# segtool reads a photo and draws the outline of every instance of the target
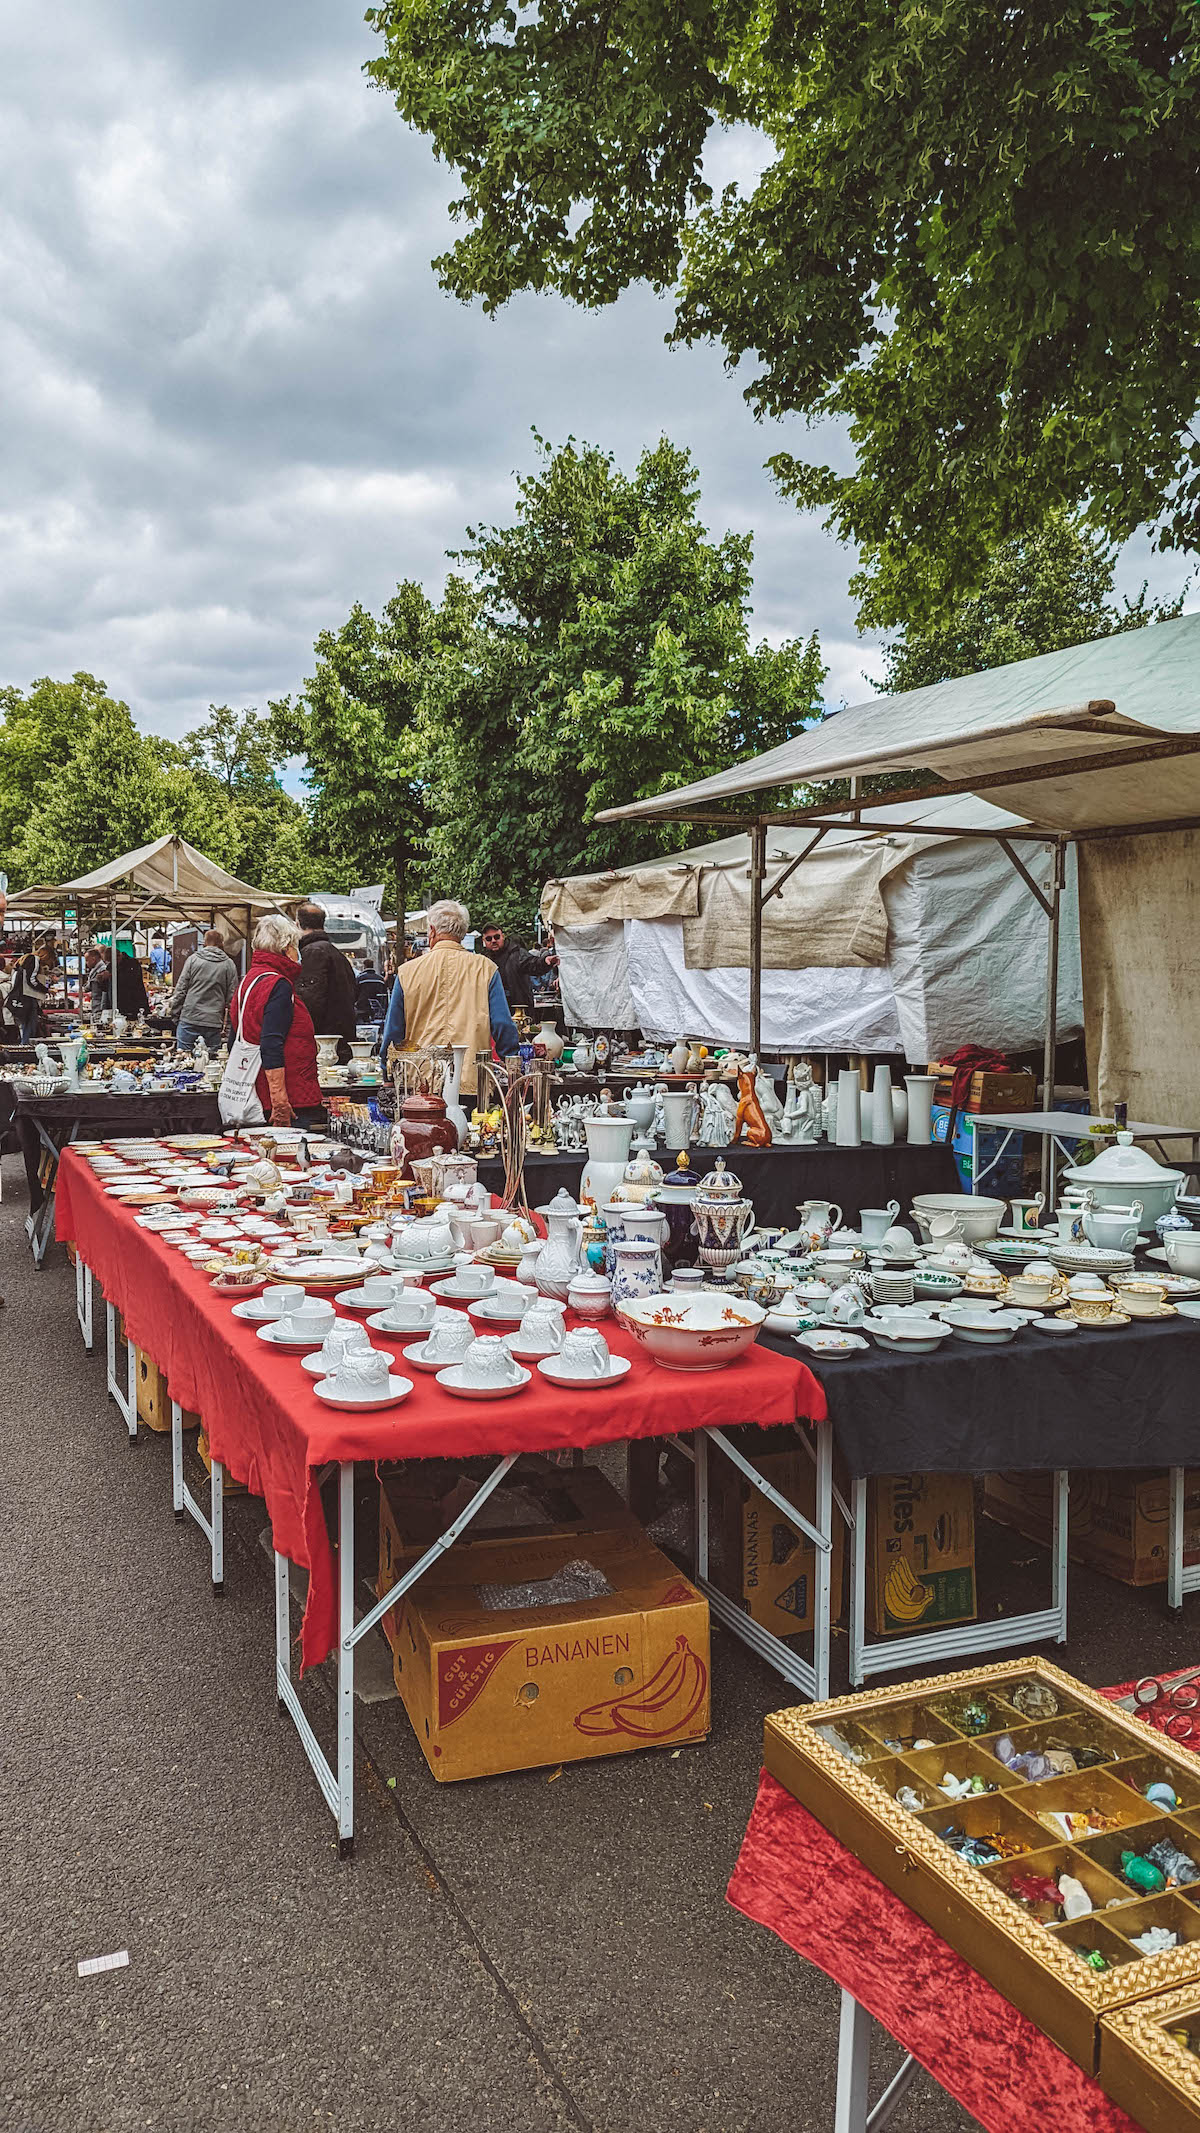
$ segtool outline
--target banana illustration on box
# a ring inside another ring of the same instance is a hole
[[[917,1578],[906,1558],[899,1557],[890,1565],[884,1587],[884,1599],[888,1614],[897,1621],[917,1623],[929,1609],[933,1596],[931,1590]]]
[[[691,1721],[702,1707],[708,1684],[708,1670],[682,1633],[654,1676],[639,1689],[594,1705],[580,1712],[573,1721],[577,1730],[589,1736],[623,1733],[647,1740],[667,1738]]]

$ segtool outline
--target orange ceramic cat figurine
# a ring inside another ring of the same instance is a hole
[[[772,1143],[772,1134],[757,1095],[755,1069],[751,1067],[738,1072],[738,1098],[732,1142],[736,1143],[741,1139],[744,1127],[747,1144],[754,1147],[765,1147]]]

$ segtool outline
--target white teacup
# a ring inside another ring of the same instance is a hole
[[[565,1333],[559,1355],[564,1372],[577,1377],[604,1377],[610,1375],[611,1357],[607,1341],[599,1331],[590,1327],[576,1327]],[[521,1330],[528,1324],[528,1313]]]
[[[1200,1231],[1168,1231],[1163,1239],[1168,1264],[1172,1271],[1185,1276],[1194,1276],[1200,1273]]]
[[[333,1389],[354,1396],[365,1396],[387,1392],[390,1373],[390,1362],[386,1353],[368,1346],[365,1350],[351,1350],[344,1353],[330,1382]]]
[[[476,1252],[481,1252],[500,1238],[502,1223],[494,1217],[480,1216],[470,1219],[467,1224],[468,1233],[472,1247]]]
[[[376,1310],[382,1309],[391,1303],[398,1290],[403,1284],[403,1277],[391,1277],[380,1274],[366,1276],[361,1283],[359,1293],[362,1301],[369,1304]]]
[[[303,1306],[307,1294],[300,1285],[286,1284],[274,1284],[264,1289],[261,1299],[263,1315],[277,1320],[289,1315]]]
[[[326,1299],[310,1298],[277,1322],[280,1332],[289,1338],[314,1337],[321,1342],[335,1323],[337,1313],[333,1304]]]
[[[492,1267],[479,1265],[468,1259],[456,1267],[455,1285],[463,1295],[479,1299],[495,1290],[496,1274]]]
[[[355,1322],[337,1322],[325,1337],[318,1358],[329,1374],[335,1372],[346,1354],[357,1351],[370,1350],[371,1344],[367,1330],[362,1324]]]
[[[462,1357],[462,1371],[464,1380],[479,1387],[489,1387],[515,1383],[519,1379],[521,1367],[513,1357],[506,1341],[500,1336],[474,1336]]]
[[[532,1303],[522,1317],[517,1339],[522,1347],[556,1350],[561,1348],[565,1335],[565,1323],[562,1307],[550,1299],[539,1298]]]
[[[428,1329],[421,1360],[442,1365],[461,1363],[475,1342],[476,1337],[468,1318],[456,1312],[451,1321],[434,1324]]]
[[[433,1326],[437,1306],[433,1293],[417,1288],[404,1290],[395,1294],[383,1312],[383,1330],[390,1332],[417,1332]]]

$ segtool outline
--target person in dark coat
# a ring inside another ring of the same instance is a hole
[[[304,902],[298,908],[300,968],[293,981],[296,995],[308,1009],[317,1037],[336,1034],[339,1039],[337,1058],[344,1065],[352,1056],[349,1040],[354,1038],[358,1021],[356,974],[348,958],[326,936],[324,911],[319,905]]]
[[[530,1011],[533,1006],[531,979],[557,966],[557,957],[552,954],[528,950],[507,939],[502,925],[489,922],[482,929],[481,944],[484,954],[494,963],[500,974],[509,1008],[521,1007]]]

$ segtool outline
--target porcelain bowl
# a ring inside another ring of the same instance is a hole
[[[941,1213],[956,1217],[962,1238],[968,1242],[996,1236],[1008,1204],[1003,1200],[982,1196],[947,1193],[921,1193],[914,1196],[912,1208],[913,1216],[925,1240],[929,1239],[931,1218]]]
[[[642,1348],[661,1366],[683,1372],[717,1369],[734,1360],[752,1344],[766,1316],[764,1309],[750,1300],[702,1292],[696,1295],[671,1291],[616,1304],[616,1314]]]

